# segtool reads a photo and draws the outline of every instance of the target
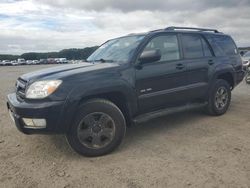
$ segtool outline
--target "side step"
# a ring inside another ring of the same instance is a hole
[[[134,118],[133,121],[135,123],[140,123],[148,121],[148,120],[163,116],[179,112],[181,112],[189,110],[201,108],[206,106],[207,105],[207,101],[206,103],[192,103],[181,106],[168,108],[147,113],[140,115]]]

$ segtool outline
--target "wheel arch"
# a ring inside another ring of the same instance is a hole
[[[233,73],[229,71],[224,71],[226,72],[222,72],[218,74],[217,73],[216,79],[222,79],[226,81],[227,81],[230,86],[231,90],[233,89],[235,85],[234,82],[234,78]]]
[[[230,86],[231,90],[235,87],[235,71],[232,65],[231,64],[227,64],[225,65],[221,65],[216,67],[212,81],[212,83],[216,82],[214,81],[218,79],[222,79],[226,81],[227,81]]]
[[[99,93],[87,95],[82,97],[77,105],[80,106],[86,102],[93,99],[105,99],[110,101],[113,103],[120,109],[124,116],[126,121],[126,123],[128,126],[130,125],[132,121],[130,120],[132,119],[133,107],[131,106],[129,101],[130,101],[129,97],[124,93],[120,91],[108,91],[110,92]]]

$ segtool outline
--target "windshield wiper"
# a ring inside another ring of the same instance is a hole
[[[101,58],[102,59],[94,60],[90,61],[93,62],[99,62],[103,63],[110,62],[115,62],[113,60],[109,60]]]

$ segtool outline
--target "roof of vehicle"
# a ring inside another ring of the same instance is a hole
[[[165,32],[169,32],[173,33],[171,32],[182,33],[203,33],[217,35],[225,35],[224,33],[220,32],[216,29],[204,28],[187,27],[179,27],[171,26],[166,28],[154,30],[148,32],[142,33],[132,33],[128,35],[146,35]]]

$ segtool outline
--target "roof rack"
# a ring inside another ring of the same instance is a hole
[[[165,30],[190,30],[205,31],[219,33],[219,31],[215,29],[211,29],[201,28],[187,27],[176,27],[173,26],[165,28]]]

